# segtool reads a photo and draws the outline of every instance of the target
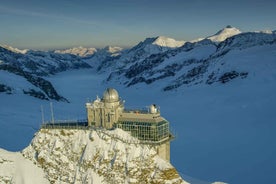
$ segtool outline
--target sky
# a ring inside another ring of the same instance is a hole
[[[276,4],[275,0],[181,0],[23,0],[0,0],[0,44],[3,44],[22,49],[35,49],[42,50],[67,48],[80,46],[101,48],[108,45],[125,47],[125,48],[133,46],[148,37],[164,36],[186,41],[209,36],[214,34],[221,29],[229,25],[237,28],[244,32],[249,31],[272,30],[276,30],[275,11]]]

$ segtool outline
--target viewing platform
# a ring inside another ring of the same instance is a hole
[[[42,129],[89,129],[88,124],[88,123],[87,119],[83,119],[79,120],[63,120],[47,121],[42,123],[40,127]]]

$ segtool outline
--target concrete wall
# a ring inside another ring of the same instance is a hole
[[[157,152],[159,156],[165,160],[169,161],[170,163],[170,141],[167,142],[157,147]]]

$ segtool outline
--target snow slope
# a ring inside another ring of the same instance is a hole
[[[5,183],[26,184],[48,184],[50,183],[45,177],[42,169],[33,164],[34,163],[30,161],[23,157],[21,153],[17,152],[18,153],[10,152],[6,151],[2,149],[0,149],[0,183]]]

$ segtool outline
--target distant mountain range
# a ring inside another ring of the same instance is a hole
[[[68,70],[84,68],[94,68],[94,72],[106,74],[105,82],[114,82],[128,87],[140,84],[144,84],[149,85],[157,82],[163,91],[167,91],[177,89],[182,86],[188,86],[202,84],[225,83],[237,78],[243,79],[252,74],[254,65],[261,64],[253,58],[249,62],[243,58],[253,55],[257,58],[261,57],[263,60],[270,59],[263,55],[262,48],[272,49],[268,46],[276,44],[276,35],[274,31],[247,32],[243,33],[235,27],[227,26],[215,34],[204,39],[199,39],[195,41],[177,41],[173,39],[162,36],[152,38],[148,38],[129,49],[123,49],[119,47],[106,47],[102,49],[78,47],[64,50],[44,51],[21,50],[7,46],[0,46],[0,70],[17,76],[15,78],[24,78],[31,85],[27,88],[21,87],[21,92],[38,98],[45,99],[65,100],[44,77]],[[7,81],[0,80],[0,92],[5,92],[9,94],[18,92],[17,84],[11,84]]]

